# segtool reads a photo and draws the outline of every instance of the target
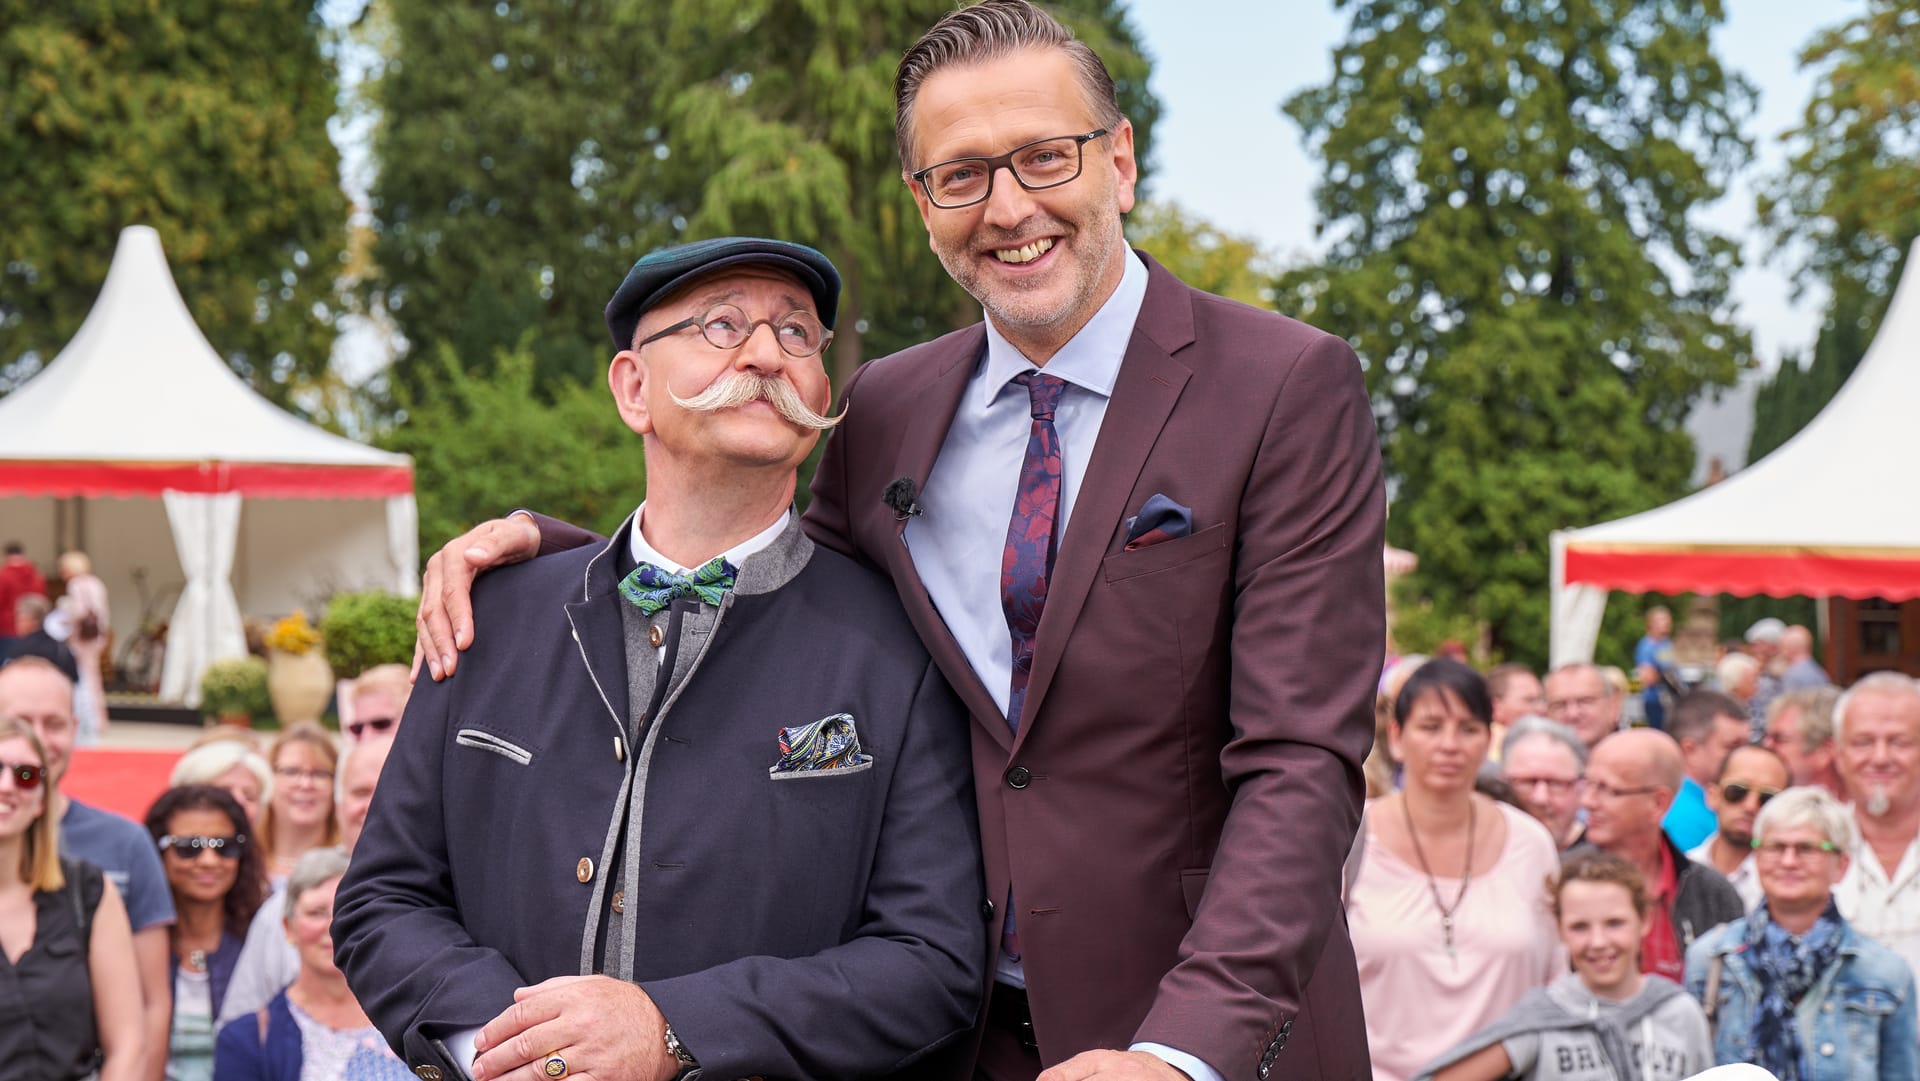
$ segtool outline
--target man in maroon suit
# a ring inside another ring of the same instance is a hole
[[[985,307],[985,322],[864,366],[844,390],[847,420],[828,443],[805,522],[812,537],[890,573],[920,636],[968,707],[996,971],[976,1069],[982,1078],[1314,1078],[1358,1081],[1370,1075],[1354,961],[1339,900],[1340,871],[1356,828],[1384,638],[1382,481],[1375,430],[1358,363],[1345,342],[1303,324],[1192,289],[1124,242],[1120,216],[1134,204],[1133,135],[1098,56],[1023,0],[990,0],[949,14],[906,54],[896,86],[902,168],[942,264]],[[474,569],[588,541],[564,524],[515,516],[457,538],[430,562],[420,621],[427,666],[439,678],[474,635],[465,596]]]

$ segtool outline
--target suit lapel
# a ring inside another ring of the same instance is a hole
[[[895,513],[883,509],[881,546],[888,569],[906,612],[927,649],[967,708],[1007,750],[1012,748],[1012,736],[1002,713],[935,608],[903,537],[908,522],[896,520]],[[915,392],[916,406],[902,412],[900,419],[905,425],[897,457],[888,479],[910,477],[924,494],[927,481],[985,345],[985,330],[978,325],[961,335],[929,381]]]
[[[1033,668],[1015,747],[1026,737],[1045,697],[1100,564],[1120,522],[1131,509],[1126,502],[1192,371],[1170,355],[1193,340],[1192,291],[1142,252],[1150,271],[1149,285],[1090,460],[1057,555],[1044,612],[1036,634]]]
[[[584,580],[583,599],[564,605],[580,653],[590,676],[613,715],[618,732],[627,733],[630,715],[626,649],[618,604],[624,603],[615,591],[617,571],[614,545],[629,544],[627,531],[633,521],[630,515],[625,527],[616,530],[606,546],[589,562]]]

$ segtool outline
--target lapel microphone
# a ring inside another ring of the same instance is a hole
[[[889,483],[884,491],[883,502],[895,512],[896,521],[903,522],[911,517],[921,515],[923,511],[917,501],[919,491],[917,482],[911,476],[902,476]]]

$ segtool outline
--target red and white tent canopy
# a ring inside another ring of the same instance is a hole
[[[1838,394],[1805,429],[1770,455],[1720,483],[1655,510],[1587,528],[1552,535],[1552,653],[1555,663],[1591,657],[1607,590],[1674,593],[1701,592],[1904,600],[1920,597],[1920,504],[1908,475],[1913,430],[1920,421],[1920,258],[1913,258],[1868,353]]]
[[[228,368],[195,324],[169,271],[157,232],[147,226],[124,229],[100,296],[77,334],[46,369],[0,402],[0,535],[27,543],[31,557],[49,563],[56,540],[84,544],[115,600],[113,623],[123,637],[140,627],[133,582],[182,589],[172,615],[162,698],[197,701],[199,672],[212,660],[244,653],[240,613],[272,616],[346,588],[416,589],[417,559],[411,461],[308,425],[259,396]]]

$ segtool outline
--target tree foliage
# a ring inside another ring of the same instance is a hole
[[[158,229],[185,302],[211,343],[256,389],[284,404],[298,383],[325,370],[333,341],[334,285],[346,239],[346,204],[338,180],[339,158],[325,128],[336,104],[334,64],[323,54],[324,28],[309,6],[86,0],[55,4],[0,0],[0,189],[12,195],[0,205],[0,394],[33,374],[72,337],[97,297],[123,226],[145,223]]]
[[[1191,287],[1271,310],[1274,300],[1273,281],[1278,272],[1255,238],[1229,232],[1171,202],[1150,200],[1139,202],[1125,220],[1129,242],[1153,255],[1161,264]]]
[[[487,365],[470,367],[450,346],[442,345],[435,353],[434,394],[416,396],[403,385],[396,390],[402,407],[401,421],[379,440],[383,447],[413,455],[421,550],[428,553],[477,522],[524,506],[608,533],[644,498],[645,484],[641,439],[622,423],[604,382],[587,383],[556,376],[545,379],[544,393],[537,393],[532,333],[517,348],[500,351]]]
[[[892,77],[904,48],[951,7],[950,0],[512,0],[486,7],[394,0],[391,61],[374,94],[384,114],[376,144],[381,172],[373,193],[381,278],[371,284],[372,299],[385,304],[419,357],[446,343],[475,365],[534,328],[540,379],[601,371],[610,350],[597,314],[634,258],[659,244],[729,233],[774,235],[813,244],[831,256],[846,278],[832,365],[838,382],[869,356],[898,349],[978,318],[978,309],[946,276],[932,254],[901,175],[892,132]],[[1158,106],[1146,89],[1148,68],[1118,0],[1060,0],[1054,10],[1108,60],[1144,153]]]
[[[1284,103],[1326,165],[1315,198],[1331,241],[1325,263],[1283,276],[1281,305],[1351,340],[1366,366],[1396,500],[1388,534],[1420,556],[1416,589],[1441,607],[1473,614],[1495,654],[1538,663],[1546,657],[1548,536],[1553,529],[1590,524],[1653,506],[1683,492],[1694,456],[1681,422],[1703,388],[1730,382],[1747,346],[1728,318],[1727,285],[1738,258],[1736,245],[1696,223],[1690,212],[1716,197],[1750,152],[1739,130],[1751,107],[1751,88],[1719,66],[1709,38],[1723,16],[1717,0],[1558,0],[1497,3],[1345,0],[1352,20],[1329,81]]]

